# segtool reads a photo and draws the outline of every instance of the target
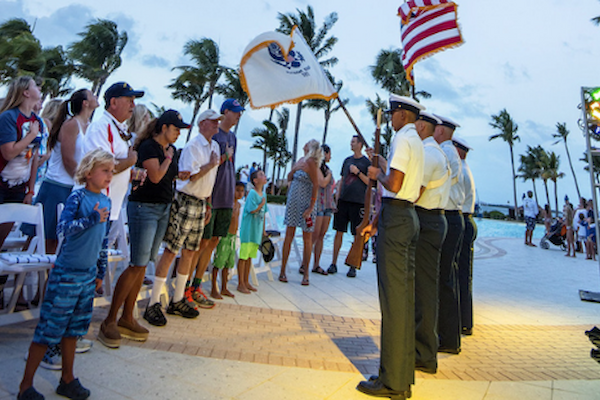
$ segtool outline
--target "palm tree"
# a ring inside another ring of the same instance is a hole
[[[180,75],[172,81],[172,83],[166,87],[172,90],[172,98],[189,104],[193,104],[193,113],[186,141],[187,143],[189,141],[196,117],[202,104],[206,99],[204,92],[204,88],[206,84],[206,78],[200,69],[193,67],[177,67],[174,68],[182,71]]]
[[[296,8],[297,14],[289,13],[285,14],[279,13],[278,18],[280,25],[277,31],[286,34],[291,34],[294,24],[298,27],[304,38],[322,67],[333,67],[338,61],[337,57],[332,57],[322,60],[333,48],[338,39],[334,36],[327,37],[329,32],[338,19],[337,13],[333,12],[326,16],[323,25],[318,29],[315,21],[313,8],[308,4],[306,12]],[[302,106],[302,102],[299,102],[297,107],[296,120],[292,157],[293,162],[296,162],[298,139]]]
[[[385,125],[380,133],[380,149],[379,153],[384,157],[387,157],[394,133],[392,128],[390,125],[390,115],[386,113],[382,113],[382,123]],[[370,115],[371,115],[374,124],[378,123],[377,122],[377,113],[379,109],[385,110],[388,109],[387,101],[383,100],[377,93],[375,101],[368,99],[366,101],[366,105]],[[374,144],[374,138],[373,141]]]
[[[520,155],[520,165],[518,169],[519,175],[518,173],[517,177],[522,178],[525,183],[528,179],[532,181],[533,190],[535,197],[536,203],[539,204],[535,182],[535,179],[539,178],[540,174],[538,169],[536,163],[531,154],[524,155]]]
[[[220,60],[219,47],[212,39],[206,38],[199,40],[191,40],[186,43],[184,47],[184,54],[191,57],[196,65],[188,68],[198,68],[204,74],[208,87],[205,95],[209,101],[208,108],[212,108],[212,100],[217,84],[217,83],[221,76],[228,68],[219,64]]]
[[[597,157],[593,157],[592,156],[594,177],[596,184],[600,184],[600,159]],[[585,162],[586,164],[584,168],[584,170],[589,172],[588,155],[586,150],[583,154],[583,157],[578,160]]]
[[[42,74],[45,62],[40,42],[33,34],[30,25],[23,19],[14,18],[7,21],[0,25],[0,84],[5,84],[14,78],[20,75],[30,75],[38,77]]]
[[[548,179],[552,180],[554,183],[555,207],[556,217],[558,217],[558,206],[557,183],[557,179],[564,177],[564,173],[560,172],[559,171],[560,160],[558,155],[553,152],[549,152],[546,167],[542,174],[544,176]]]
[[[570,133],[566,126],[566,123],[556,123],[557,133],[552,136],[558,140],[552,144],[556,144],[562,141],[564,142],[565,147],[569,163],[570,169],[571,169],[575,184],[578,195],[578,199],[581,199],[581,195],[578,184],[577,179],[573,167],[567,142],[567,138]]]
[[[239,71],[232,69],[225,69],[223,74],[227,83],[217,85],[216,92],[226,98],[232,98],[237,100],[243,108],[249,103],[249,98],[246,92],[243,90],[239,76]],[[239,120],[234,129],[234,134],[236,134],[239,126]]]
[[[422,98],[428,98],[432,97],[429,93],[424,91],[414,92],[414,86],[412,86],[406,77],[406,73],[403,66],[401,59],[402,54],[400,49],[395,49],[391,50],[381,50],[377,56],[375,65],[370,66],[371,75],[374,79],[382,88],[388,92],[404,96],[411,96],[415,99]]]
[[[281,179],[280,178],[281,167],[286,167],[291,158],[291,154],[288,150],[287,131],[289,123],[290,117],[290,112],[288,108],[284,107],[279,111],[275,111],[277,118],[277,124],[279,132],[278,137],[277,150],[276,154],[274,158],[274,164],[277,164],[277,180]]]
[[[333,113],[341,109],[341,104],[338,103],[340,102],[345,105],[350,101],[347,99],[339,100],[335,106],[333,105],[336,100],[334,99],[328,101],[321,99],[308,99],[302,108],[307,108],[315,110],[324,110],[324,117],[325,121],[324,126],[323,138],[321,143],[326,143],[329,121]],[[344,84],[342,80],[336,82],[332,75],[326,70],[326,74],[332,83],[336,91],[338,94]]]
[[[71,78],[75,70],[73,62],[68,56],[67,52],[60,45],[55,47],[44,48],[42,53],[45,60],[45,65],[43,75],[44,81],[42,87],[42,92],[44,97],[48,95],[52,98],[63,96],[67,94],[73,89],[69,87]]]
[[[115,70],[119,68],[122,62],[121,55],[128,39],[127,33],[123,32],[119,33],[117,24],[113,21],[102,19],[98,19],[87,25],[85,31],[78,33],[81,38],[80,41],[73,43],[69,46],[69,55],[75,62],[75,74],[80,77],[92,83],[92,92],[98,96],[107,79]]]
[[[267,157],[272,157],[277,150],[278,134],[279,136],[277,126],[268,120],[262,120],[263,128],[256,128],[251,131],[251,135],[253,138],[257,138],[251,148],[258,149],[263,151],[263,161],[262,165],[263,171],[266,167]]]
[[[518,129],[518,125],[513,121],[506,109],[502,109],[498,115],[492,115],[492,121],[489,125],[501,132],[489,137],[489,141],[499,138],[503,139],[509,146],[511,161],[513,185],[513,188],[515,219],[517,214],[516,175],[515,170],[514,159],[513,146],[516,141],[520,141],[519,137],[516,133]]]

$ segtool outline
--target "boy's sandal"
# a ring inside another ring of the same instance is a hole
[[[56,390],[57,394],[76,400],[83,400],[87,399],[90,395],[90,390],[83,387],[77,378],[67,384],[61,379],[59,385]]]
[[[280,275],[278,279],[279,281],[284,283],[288,283],[288,280],[286,276],[284,275]]]
[[[18,394],[17,396],[17,400],[44,400],[45,398],[42,394],[36,391],[33,386],[31,386],[22,393]]]
[[[328,272],[323,269],[319,266],[315,267],[317,268],[313,268],[311,272],[316,273],[323,275],[328,275]]]

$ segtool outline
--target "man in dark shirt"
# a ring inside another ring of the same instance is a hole
[[[345,159],[342,167],[341,174],[342,177],[339,182],[337,190],[337,211],[334,215],[334,219],[333,226],[336,231],[333,254],[332,263],[328,270],[328,273],[337,273],[337,261],[342,242],[343,233],[347,231],[348,223],[350,223],[352,235],[356,235],[356,228],[360,223],[364,214],[364,203],[365,193],[369,179],[367,176],[367,170],[371,163],[368,158],[362,154],[362,149],[365,144],[359,136],[356,135],[352,137],[350,144],[354,154]],[[351,266],[346,276],[351,277],[356,277],[356,268]]]

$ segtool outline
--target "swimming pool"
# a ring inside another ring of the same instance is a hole
[[[516,222],[479,218],[475,218],[478,230],[478,237],[496,237],[519,238],[524,238],[525,228],[526,226],[524,222]],[[274,205],[269,204],[270,211],[276,218],[280,231],[285,229],[283,222],[284,219],[285,207],[281,205]],[[333,249],[333,241],[335,233],[332,227],[332,222],[330,222],[329,230],[327,232],[324,239],[324,249]],[[543,224],[538,224],[533,234],[533,239],[538,240],[542,238],[546,232]],[[342,247],[343,250],[349,250],[352,244],[349,234],[344,236]],[[301,229],[296,229],[296,237],[301,241]]]

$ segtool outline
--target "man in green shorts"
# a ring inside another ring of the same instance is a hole
[[[221,238],[227,236],[234,206],[234,195],[236,182],[235,171],[235,155],[237,143],[237,139],[231,128],[237,124],[244,109],[236,99],[226,99],[220,108],[223,118],[220,123],[218,133],[211,138],[218,143],[220,148],[220,164],[211,198],[212,206],[212,212],[210,221],[205,227],[197,263],[193,260],[192,265],[196,265],[196,273],[191,286],[187,289],[200,308],[214,308],[214,302],[208,299],[203,292],[201,286],[201,281],[210,261],[212,254]]]

